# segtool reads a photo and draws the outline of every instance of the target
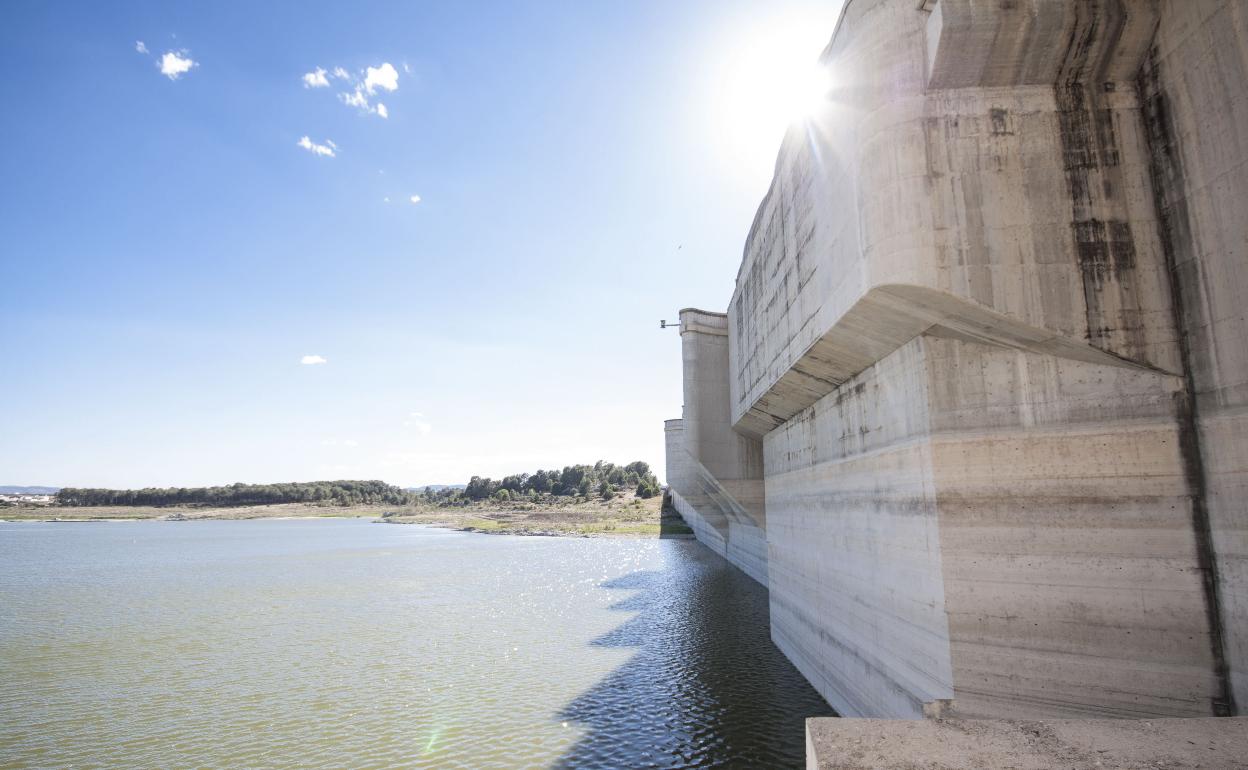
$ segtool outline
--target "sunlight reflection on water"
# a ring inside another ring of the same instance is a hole
[[[351,520],[38,524],[0,524],[0,756],[3,767],[460,767],[464,768],[802,766],[802,718],[830,711],[768,640],[766,591],[695,542],[486,536]]]

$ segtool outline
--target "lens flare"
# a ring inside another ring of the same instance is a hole
[[[730,165],[746,164],[753,175],[763,168],[768,176],[786,130],[793,124],[816,116],[827,104],[831,87],[831,68],[819,62],[819,56],[829,41],[835,20],[830,12],[839,9],[839,4],[831,3],[807,13],[795,13],[773,18],[752,18],[724,31],[718,40],[709,71],[714,79],[709,88],[711,106],[709,117],[713,123],[719,151]]]

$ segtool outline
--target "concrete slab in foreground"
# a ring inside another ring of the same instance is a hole
[[[1176,768],[1248,768],[1248,717],[1132,720],[889,720],[820,718],[807,720],[807,770],[846,770],[888,768],[912,770],[1009,769],[1014,770]]]

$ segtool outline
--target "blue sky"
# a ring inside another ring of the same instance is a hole
[[[729,300],[746,230],[767,184],[786,120],[768,83],[815,58],[832,32],[839,2],[692,0],[681,2],[126,3],[8,2],[0,10],[0,100],[0,367],[0,483],[128,487],[375,477],[406,486],[599,460],[663,462],[662,420],[681,414],[679,337],[656,326],[685,305],[723,310]]]

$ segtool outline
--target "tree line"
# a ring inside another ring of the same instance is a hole
[[[348,480],[265,484],[235,484],[224,486],[183,488],[149,488],[130,490],[66,487],[57,492],[54,498],[56,504],[67,506],[209,506],[222,507],[300,503],[340,506],[376,504],[381,505],[410,505],[421,501],[442,505],[460,505],[488,499],[503,501],[518,499],[540,500],[545,497],[573,497],[610,499],[629,489],[638,497],[649,498],[658,495],[662,489],[647,462],[637,461],[622,465],[600,461],[592,465],[572,465],[559,469],[513,474],[498,480],[474,475],[464,488],[425,489],[422,493],[410,492],[384,482]]]
[[[416,496],[398,487],[376,480],[366,481],[340,480],[336,481],[301,482],[269,484],[249,484],[237,483],[225,486],[183,488],[149,488],[134,490],[79,488],[63,488],[54,496],[57,504],[69,506],[147,506],[200,505],[224,507],[289,503],[311,503],[342,506],[366,504],[407,504],[415,501]]]
[[[583,497],[597,496],[603,499],[610,499],[625,490],[632,490],[637,497],[648,498],[658,495],[661,490],[658,480],[647,463],[640,460],[619,466],[602,460],[592,465],[572,465],[559,469],[514,474],[495,480],[488,477],[473,476],[463,489],[426,490],[422,495],[425,500],[443,504],[458,504],[489,499],[502,501],[546,496]]]

